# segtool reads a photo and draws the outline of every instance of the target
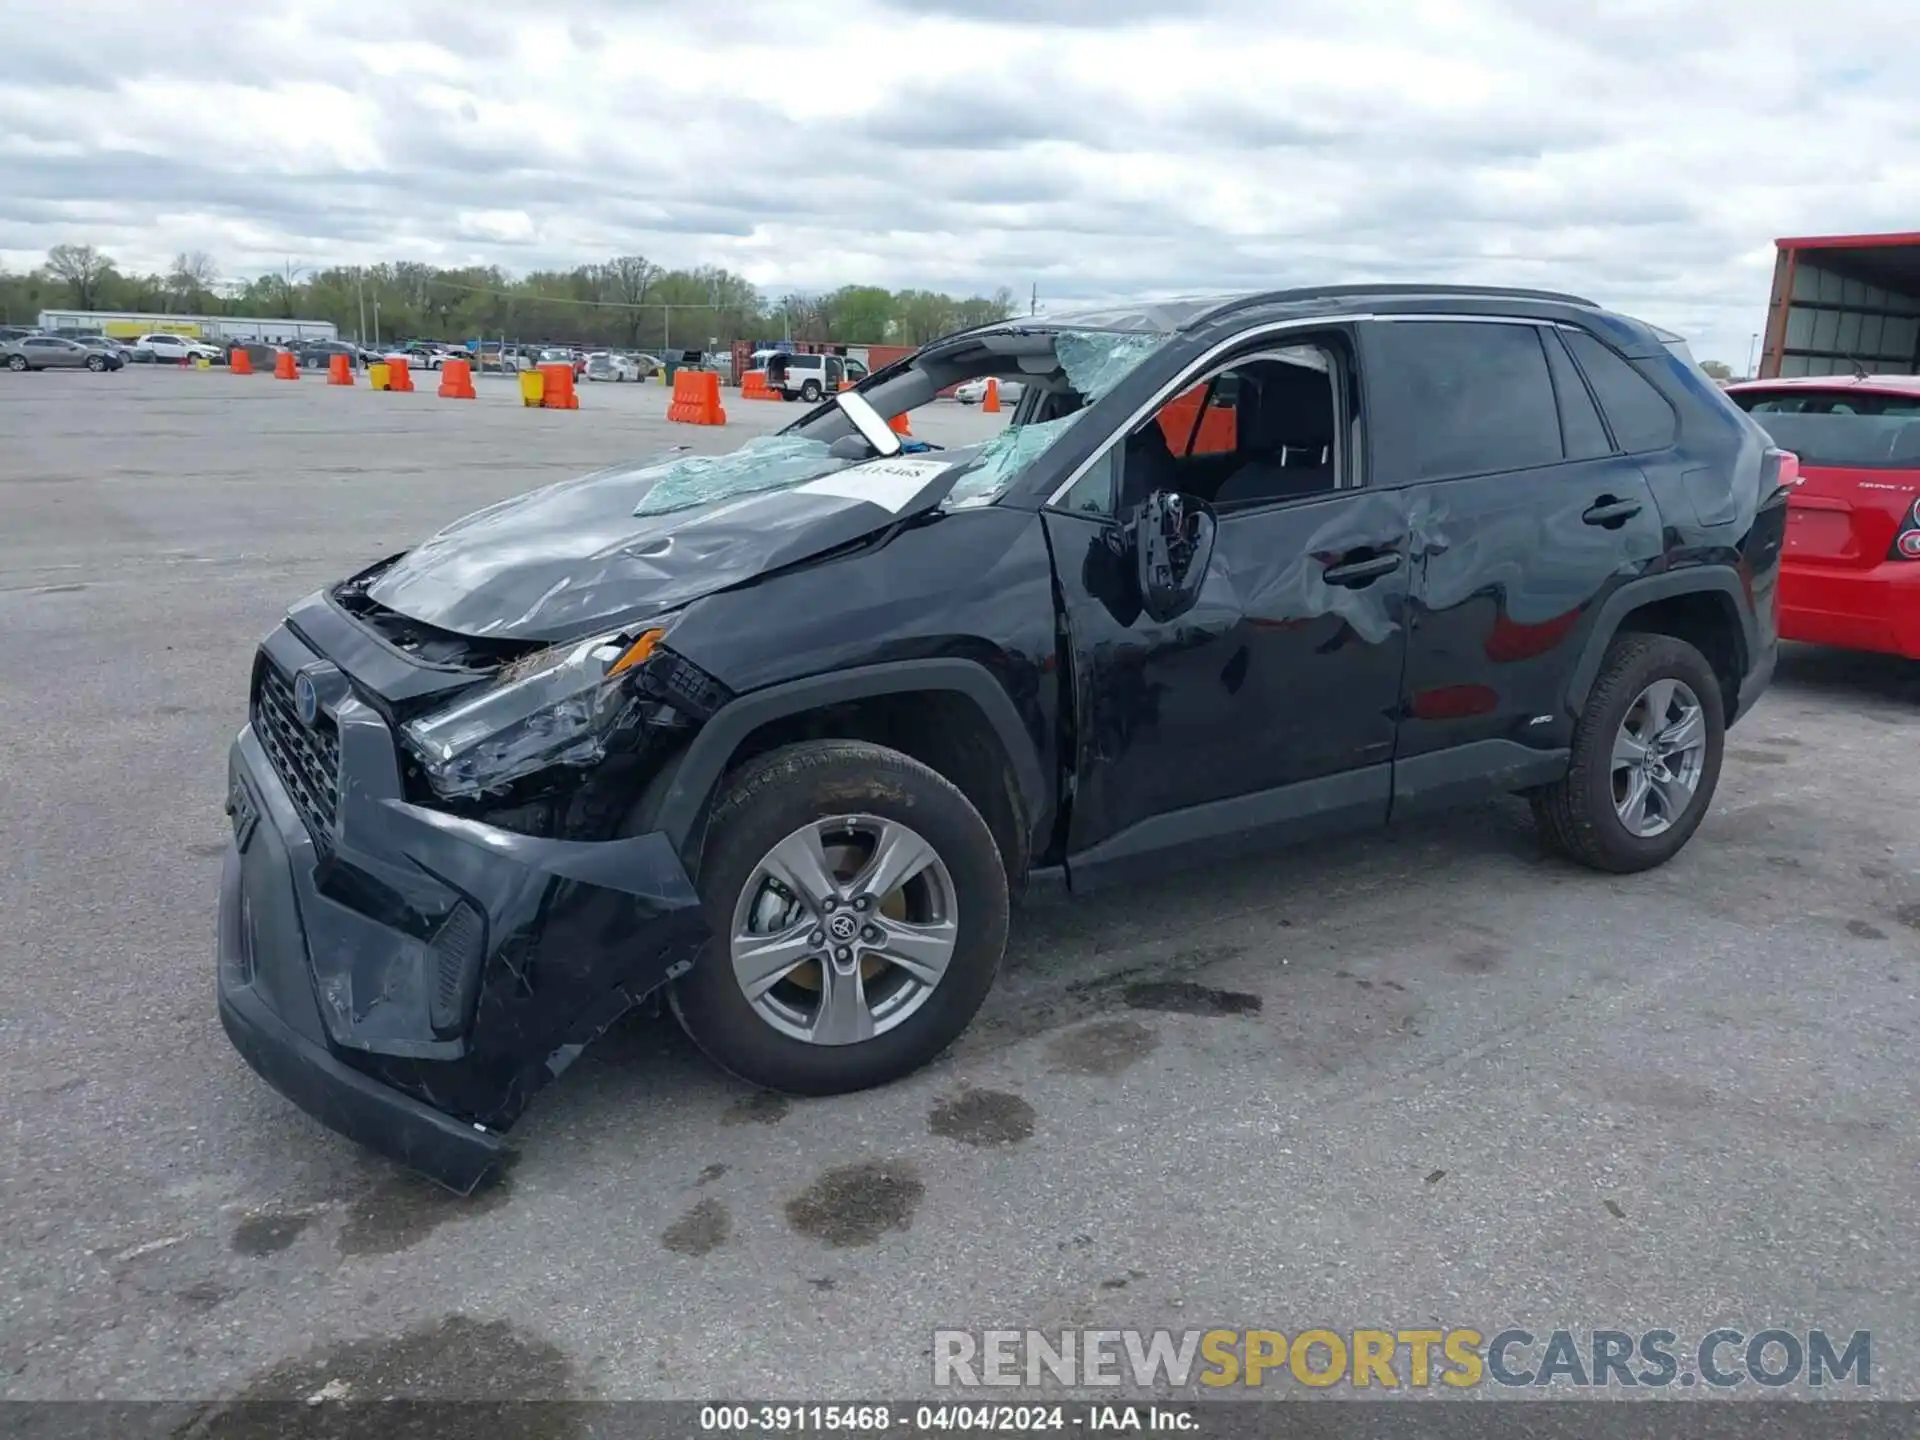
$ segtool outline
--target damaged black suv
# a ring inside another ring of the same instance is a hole
[[[1726,727],[1750,708],[1772,673],[1784,458],[1666,334],[1568,295],[1444,287],[1359,287],[1268,294],[998,323],[937,342],[729,455],[670,454],[501,502],[293,607],[257,654],[248,722],[232,749],[218,951],[219,1011],[236,1046],[270,1082],[321,1121],[464,1192],[484,1180],[529,1097],[634,1004],[659,991],[705,1053],[749,1082],[795,1093],[836,1093],[886,1082],[924,1064],[964,1030],[994,980],[1014,895],[1036,881],[1079,890],[1505,792],[1529,794],[1548,842],[1586,865],[1626,873],[1666,861],[1693,835],[1713,795]],[[988,374],[1024,382],[1008,427],[986,443],[945,451],[895,433],[887,420]]]

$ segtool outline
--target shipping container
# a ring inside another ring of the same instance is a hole
[[[1758,373],[1761,378],[1879,373],[1920,374],[1920,232],[1906,233],[1788,238],[1778,240],[1776,265]]]

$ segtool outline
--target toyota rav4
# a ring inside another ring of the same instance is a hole
[[[709,1057],[755,1085],[810,1095],[873,1087],[925,1065],[967,1027],[996,976],[1015,896],[1036,883],[1081,891],[1509,792],[1528,795],[1547,842],[1580,863],[1621,874],[1661,864],[1693,836],[1714,795],[1726,729],[1752,707],[1772,672],[1787,457],[1663,333],[1569,295],[1484,289],[1360,286],[1010,320],[940,340],[726,456],[673,452],[498,503],[294,605],[254,660],[249,720],[232,748],[217,955],[219,1012],[235,1045],[267,1080],[322,1122],[463,1192],[487,1178],[526,1102],[628,1009],[658,993]],[[983,443],[940,451],[888,423],[965,380],[992,375],[1024,384],[1008,425]]]

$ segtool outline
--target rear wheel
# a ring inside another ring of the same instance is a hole
[[[799,1094],[839,1094],[890,1082],[926,1064],[964,1031],[992,984],[1006,941],[1009,897],[999,852],[985,822],[961,792],[938,773],[897,751],[855,741],[823,741],[786,747],[748,763],[728,781],[716,806],[700,866],[699,890],[716,941],[672,992],[673,1008],[691,1037],[717,1063],[754,1084]]]
[[[29,368],[29,363],[23,355],[15,355],[8,358],[8,368],[15,372],[26,372]]]
[[[823,392],[819,382],[809,380],[804,383],[801,390],[801,400],[810,403],[816,403],[821,399]]]
[[[1540,830],[1553,846],[1585,866],[1616,873],[1630,873],[1663,864],[1685,845],[1704,818],[1717,783],[1724,747],[1724,715],[1718,679],[1702,655],[1693,646],[1669,636],[1631,634],[1617,638],[1610,647],[1576,728],[1568,775],[1531,797]]]

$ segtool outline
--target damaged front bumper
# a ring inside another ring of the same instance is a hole
[[[464,1194],[482,1184],[503,1159],[502,1137],[530,1098],[632,1005],[689,966],[707,935],[693,887],[667,836],[652,833],[594,843],[526,836],[407,802],[391,728],[333,666],[283,624],[262,647],[253,716],[230,750],[228,801],[234,835],[223,865],[217,943],[217,995],[223,1026],[246,1061],[282,1094],[325,1125]],[[287,700],[303,675],[307,710]]]

